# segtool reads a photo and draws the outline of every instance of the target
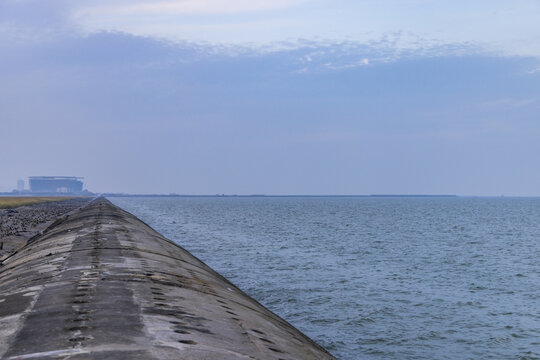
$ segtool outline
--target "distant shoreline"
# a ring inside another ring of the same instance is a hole
[[[207,195],[172,194],[134,194],[102,193],[97,195],[107,197],[161,197],[165,198],[169,197],[174,198],[502,198],[538,198],[540,196],[536,195],[523,196],[505,195],[463,195],[441,194],[429,194],[425,195],[419,194],[381,194],[359,195],[318,195],[304,194],[282,195],[266,195],[262,194],[240,195],[221,194]]]
[[[266,195],[262,194],[242,195],[229,195],[225,194],[203,195],[170,194],[130,194],[104,193],[100,196],[109,197],[207,197],[211,198],[218,197],[245,197],[254,198],[267,197],[271,198],[280,197],[308,197],[329,198],[333,197],[348,198],[387,198],[398,197],[402,198],[405,197],[410,198],[408,197],[437,198],[455,198],[460,197],[457,195],[447,195],[443,194],[439,195],[436,194],[432,195],[418,195],[396,194],[383,194],[361,195],[313,195],[307,194],[303,195],[299,194],[295,195]]]
[[[247,194],[242,195],[238,194],[165,194],[140,194],[118,193],[94,193],[88,192],[84,194],[30,193],[19,194],[11,192],[0,192],[0,197],[49,197],[53,196],[58,197],[87,197],[91,198],[100,196],[107,197],[134,197],[147,198],[152,197],[169,198],[537,198],[540,196],[534,195],[527,196],[499,195],[466,195],[444,194],[380,194],[358,195],[345,195],[341,194],[333,195],[293,194],[278,195],[256,194]]]

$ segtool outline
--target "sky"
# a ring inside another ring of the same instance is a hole
[[[39,175],[71,175],[84,177],[86,189],[96,192],[215,194],[443,194],[494,196],[540,196],[540,1],[315,0],[1,0],[0,11],[0,191],[12,191],[18,179]]]

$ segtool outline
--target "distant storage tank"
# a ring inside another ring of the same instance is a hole
[[[29,178],[29,183],[30,191],[34,193],[78,193],[82,192],[83,186],[82,178],[80,177],[49,176],[34,176]]]

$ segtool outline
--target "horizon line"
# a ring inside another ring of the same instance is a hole
[[[189,197],[367,197],[375,198],[396,197],[438,197],[447,198],[470,197],[500,198],[509,197],[513,198],[520,197],[540,197],[540,195],[470,195],[444,194],[223,194],[179,194],[175,193],[163,194],[149,194],[139,193],[135,194],[125,193],[94,193],[97,195],[107,197]]]

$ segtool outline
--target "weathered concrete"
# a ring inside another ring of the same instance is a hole
[[[77,359],[334,359],[331,355],[289,324],[252,299],[196,258],[143,223],[132,215],[116,207],[104,199],[98,199],[54,226],[6,260],[0,268],[0,358],[7,359],[62,358]]]

